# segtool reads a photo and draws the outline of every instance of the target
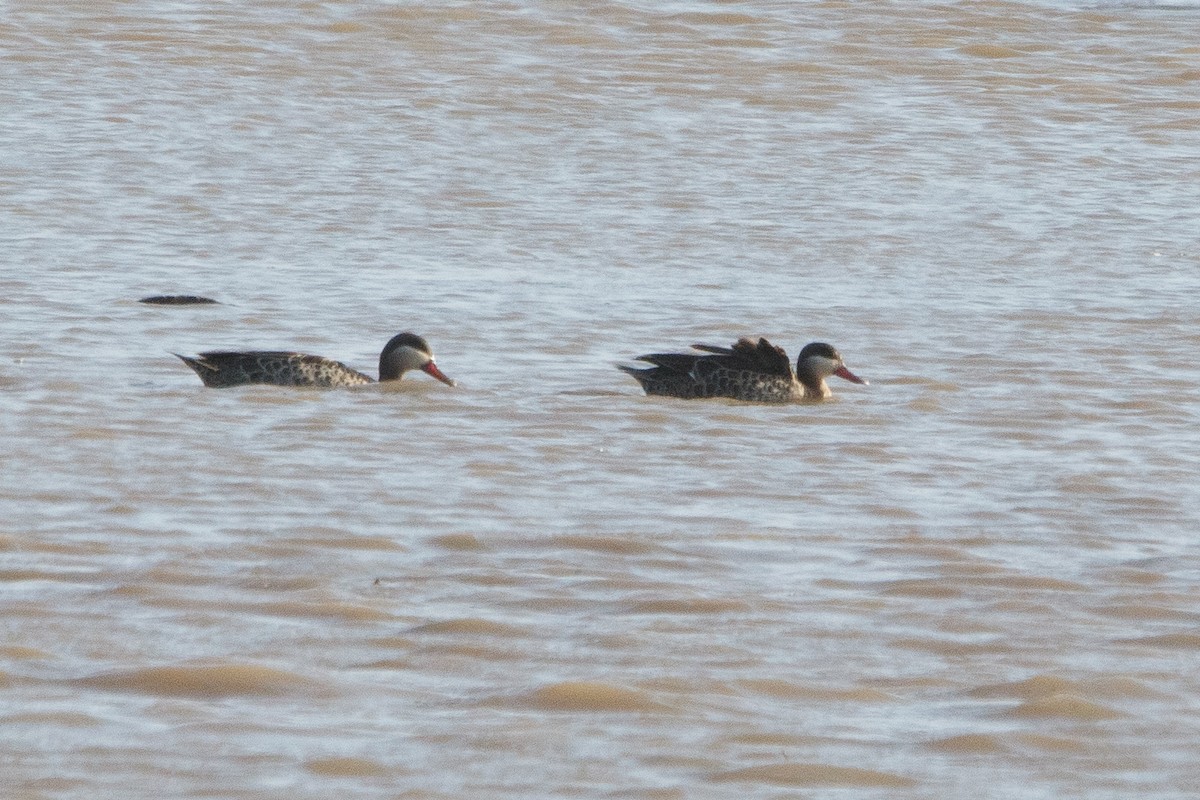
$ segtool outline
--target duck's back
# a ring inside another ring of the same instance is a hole
[[[196,357],[178,356],[193,369],[207,386],[217,388],[251,384],[266,384],[286,386],[337,387],[360,385],[375,382],[372,378],[348,367],[340,362],[317,356],[285,351],[209,351]]]
[[[760,402],[785,402],[796,399],[804,391],[796,382],[785,352],[764,339],[754,342],[748,339],[741,339],[729,348],[701,345],[693,346],[709,355],[681,354],[649,354],[638,358],[654,365],[652,369],[621,368],[638,380],[648,395],[666,395],[685,399],[704,398],[727,398]]]

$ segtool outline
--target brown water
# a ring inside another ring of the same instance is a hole
[[[1199,782],[1200,677],[1198,348],[1200,344],[1200,6],[1182,3],[240,3],[145,3],[5,4],[0,26],[0,671],[0,793],[7,798],[236,798],[827,797],[1192,797]],[[830,340],[871,387],[835,382],[831,404],[779,407],[647,398],[612,363],[698,341],[722,344],[763,333],[794,352],[808,340]],[[242,346],[316,351],[370,372],[382,342],[405,328],[426,335],[458,390],[418,376],[394,388],[356,391],[208,390],[169,353]],[[222,300],[210,307],[143,306],[139,296],[188,292]]]

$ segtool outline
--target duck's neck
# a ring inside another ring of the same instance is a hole
[[[797,372],[797,379],[804,391],[804,398],[810,400],[822,400],[830,397],[832,393],[823,377],[817,375],[810,371],[803,370]]]
[[[380,356],[379,365],[379,381],[382,382],[399,380],[406,370],[406,366],[400,362],[395,352],[385,352]]]

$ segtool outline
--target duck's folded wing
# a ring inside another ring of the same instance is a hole
[[[298,384],[308,381],[298,381],[293,375],[305,365],[317,366],[326,360],[319,357],[288,351],[208,351],[199,354],[202,366],[211,371],[211,385],[236,385],[248,383]]]
[[[733,355],[735,351],[731,348],[721,347],[702,344],[693,344],[692,346],[694,349],[709,353],[728,356]]]
[[[741,338],[729,348],[698,344],[692,347],[714,355],[701,358],[715,368],[748,371],[769,375],[776,375],[788,377],[792,375],[791,366],[785,351],[781,348],[773,345],[764,338],[760,338],[757,343],[748,338]]]
[[[788,357],[783,348],[773,345],[764,338],[760,338],[754,349],[754,357],[759,365],[759,371],[769,374],[791,377],[793,373]],[[750,344],[748,340],[740,340],[739,345],[743,342]]]
[[[647,362],[670,371],[686,374],[690,373],[696,364],[702,357],[688,354],[664,353],[666,354],[650,354],[639,356],[637,360]]]

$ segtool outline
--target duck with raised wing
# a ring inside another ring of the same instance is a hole
[[[197,373],[206,386],[217,388],[253,384],[264,384],[329,388],[354,386],[375,383],[374,379],[337,361],[318,356],[286,351],[209,351],[194,357],[175,354]],[[411,370],[420,370],[451,386],[456,384],[437,367],[430,347],[423,338],[413,333],[406,332],[395,335],[383,348],[379,360],[379,382],[399,380],[404,373]]]
[[[727,398],[756,402],[772,402],[821,401],[833,395],[824,379],[833,374],[856,384],[868,384],[847,368],[837,350],[829,344],[818,342],[807,344],[800,353],[794,371],[784,350],[761,337],[757,343],[742,337],[730,348],[698,344],[692,347],[706,354],[647,354],[636,359],[655,365],[650,368],[618,367],[639,381],[647,395],[662,395],[686,399],[703,398]]]

